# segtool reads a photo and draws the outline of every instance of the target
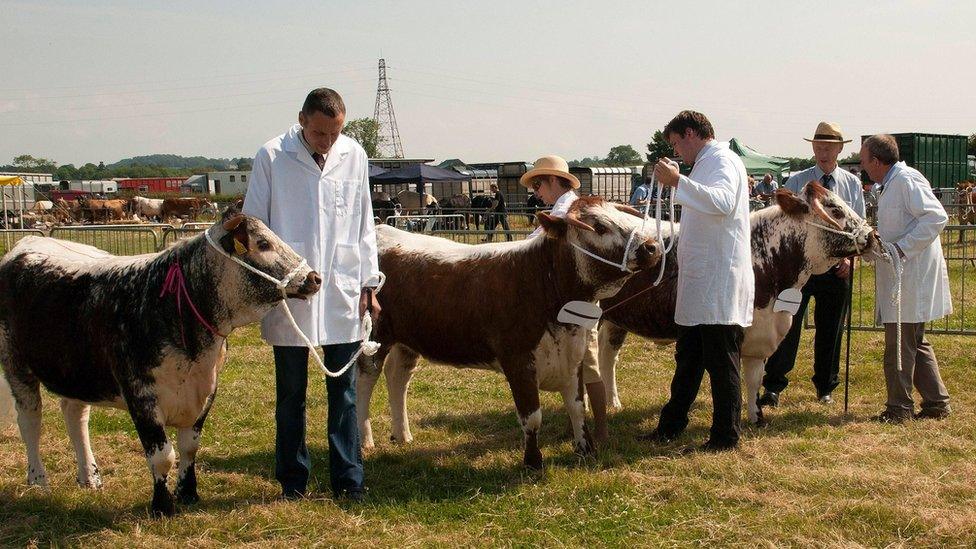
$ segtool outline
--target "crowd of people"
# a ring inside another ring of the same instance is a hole
[[[704,451],[725,451],[739,445],[741,414],[740,356],[744,330],[753,320],[755,284],[750,248],[750,197],[770,198],[779,187],[770,174],[752,186],[741,159],[717,138],[709,119],[699,112],[681,111],[662,131],[680,159],[693,169],[683,176],[675,164],[661,160],[654,167],[654,176],[681,211],[675,322],[681,327],[675,350],[676,370],[656,428],[646,438],[669,442],[684,430],[705,373],[709,373],[713,406],[712,426]],[[267,142],[257,154],[243,211],[262,220],[325,277],[322,291],[302,306],[288,303],[301,329],[310,340],[323,348],[327,365],[342,365],[360,344],[360,317],[381,314],[374,292],[380,277],[368,187],[366,152],[354,141],[341,133],[346,111],[339,93],[323,87],[309,93],[293,127]],[[862,217],[876,207],[880,239],[889,244],[899,259],[877,265],[877,319],[885,328],[884,368],[888,401],[875,420],[893,424],[914,418],[945,418],[950,412],[949,398],[932,348],[925,338],[925,323],[951,313],[947,270],[938,235],[949,218],[922,174],[900,162],[894,138],[880,134],[865,140],[860,150],[861,165],[878,189],[866,197],[859,177],[838,166],[837,159],[847,141],[837,124],[822,122],[810,139],[817,165],[791,176],[782,187],[795,193],[812,181],[837,194]],[[855,261],[847,258],[823,274],[813,276],[802,290],[803,300],[793,318],[793,329],[767,365],[762,401],[770,406],[779,404],[796,361],[802,316],[811,297],[817,302],[813,382],[820,402],[828,406],[838,382],[840,338]],[[273,312],[262,321],[262,337],[274,347],[276,382],[276,475],[286,499],[306,495],[311,463],[305,442],[308,351],[291,332],[283,315]],[[362,500],[364,482],[355,407],[356,367],[337,378],[327,377],[329,461],[332,490],[339,497]],[[558,217],[566,215],[580,185],[561,157],[545,156],[520,181]],[[596,439],[606,440],[606,397],[596,362],[596,336],[591,333],[581,376],[597,425]],[[646,185],[637,188],[630,202],[638,207],[656,199],[656,189]],[[901,326],[889,292],[901,270]],[[505,212],[504,197],[493,187],[493,212]],[[913,387],[921,394],[921,408],[916,412]],[[530,238],[545,238],[540,227]]]

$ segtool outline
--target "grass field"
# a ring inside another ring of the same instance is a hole
[[[767,429],[746,429],[741,451],[719,455],[683,454],[705,438],[711,411],[706,383],[687,435],[663,448],[634,440],[636,434],[651,427],[666,396],[673,364],[671,350],[631,338],[623,350],[619,378],[625,409],[611,416],[612,443],[597,458],[580,459],[571,452],[567,421],[556,395],[544,394],[544,420],[541,443],[548,469],[540,475],[521,468],[520,436],[504,379],[492,373],[425,365],[414,378],[410,398],[416,441],[404,447],[386,443],[389,427],[385,390],[380,382],[373,406],[378,447],[365,457],[369,499],[363,506],[338,505],[329,497],[324,428],[324,388],[316,372],[310,388],[310,445],[315,459],[311,499],[280,503],[273,475],[273,369],[270,351],[251,326],[232,335],[230,361],[222,375],[220,393],[204,434],[199,464],[201,502],[171,519],[151,520],[146,516],[151,480],[131,423],[122,411],[94,410],[91,435],[105,485],[101,491],[83,491],[74,485],[75,463],[55,399],[47,397],[42,448],[52,485],[49,493],[27,488],[23,445],[12,428],[0,435],[0,545],[140,546],[144,547],[250,545],[288,547],[318,545],[397,546],[581,546],[791,545],[800,546],[971,546],[976,538],[976,411],[976,367],[971,338],[932,336],[953,401],[954,413],[948,420],[886,427],[866,420],[883,407],[880,333],[856,333],[853,348],[851,416],[842,417],[842,391],[835,406],[823,407],[813,402],[809,332],[805,333],[798,369]]]

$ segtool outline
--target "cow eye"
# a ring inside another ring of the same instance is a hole
[[[599,221],[592,222],[592,226],[597,233],[597,234],[602,235],[606,234],[609,230],[606,225]]]
[[[258,249],[261,251],[268,251],[272,249],[272,245],[266,240],[259,240],[257,244]]]

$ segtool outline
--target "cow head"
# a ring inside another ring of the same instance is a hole
[[[578,198],[572,205],[565,219],[557,218],[543,212],[537,214],[547,238],[556,239],[567,246],[574,259],[577,272],[582,282],[597,289],[597,300],[614,295],[632,273],[654,267],[662,257],[653,232],[653,222],[643,223],[643,215],[628,206],[610,203],[598,196]],[[626,270],[614,265],[609,263],[623,264]]]
[[[841,258],[876,252],[880,247],[877,233],[835,193],[824,188],[819,182],[812,181],[803,187],[798,196],[785,189],[777,189],[775,197],[777,203],[784,213],[790,217],[804,222],[804,229],[807,234],[808,251],[815,252],[834,262]]]
[[[236,290],[248,301],[255,303],[275,303],[282,299],[281,290],[275,283],[237,264],[233,259],[240,261],[278,281],[288,278],[288,282],[284,289],[288,297],[305,299],[319,291],[322,281],[320,275],[303,262],[303,258],[258,219],[239,213],[239,204],[225,210],[221,220],[208,230],[210,237],[230,259],[223,255],[229,273],[238,273],[240,283]]]

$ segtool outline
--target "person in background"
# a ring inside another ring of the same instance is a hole
[[[495,227],[501,224],[502,228],[506,231],[505,235],[508,242],[514,240],[511,234],[507,216],[507,209],[504,196],[499,190],[498,185],[493,183],[489,187],[492,197],[492,201],[489,210],[488,218],[486,221],[486,229],[489,231],[484,240],[490,243],[493,239]]]
[[[803,321],[810,299],[815,298],[814,373],[812,378],[820,404],[833,403],[831,393],[839,385],[839,365],[842,333],[848,308],[848,297],[853,258],[847,258],[823,274],[812,275],[802,289],[801,305],[793,318],[790,330],[773,355],[767,360],[763,384],[765,391],[758,401],[761,406],[777,406],[782,392],[789,383],[787,375],[794,367],[798,351]],[[816,165],[791,176],[784,186],[797,195],[808,182],[815,181],[838,195],[861,217],[865,217],[865,202],[859,178],[838,166],[837,159],[848,140],[844,140],[839,125],[822,121],[818,126],[812,139],[803,138],[812,144]]]
[[[644,206],[652,197],[651,187],[649,181],[644,181],[643,183],[635,188],[628,203],[633,206]]]
[[[773,178],[771,174],[768,173],[763,176],[763,180],[753,187],[753,191],[754,195],[765,203],[768,203],[769,200],[775,192],[778,187],[777,183]]]
[[[340,94],[328,88],[320,88],[310,91],[298,115],[298,123],[263,145],[256,155],[242,212],[260,219],[326,279],[320,291],[308,300],[289,299],[285,302],[307,339],[322,347],[325,365],[334,372],[342,368],[359,348],[362,340],[361,319],[370,309],[375,318],[381,310],[373,292],[380,278],[368,177],[367,155],[359,144],[341,133],[346,111]],[[312,466],[306,442],[306,402],[309,350],[279,307],[262,318],[261,337],[274,347],[276,406],[275,474],[285,500],[305,497]],[[356,411],[356,368],[355,364],[339,377],[326,377],[329,474],[333,495],[358,502],[364,498],[364,476]]]
[[[934,350],[925,337],[925,324],[953,313],[947,267],[939,235],[948,222],[948,217],[942,204],[934,194],[928,180],[918,171],[898,161],[899,153],[895,139],[889,135],[875,135],[863,141],[860,153],[861,165],[872,180],[880,183],[883,190],[878,200],[878,232],[882,241],[893,244],[902,266],[901,289],[901,326],[897,324],[897,310],[891,299],[896,279],[893,265],[884,261],[876,261],[876,321],[883,324],[885,329],[884,370],[887,393],[886,409],[872,419],[886,423],[901,423],[909,419],[941,419],[950,415],[949,395],[943,382]],[[920,412],[914,414],[913,385],[922,396]],[[896,341],[899,328],[901,333],[900,350]],[[898,352],[901,356],[901,371],[897,363]]]

